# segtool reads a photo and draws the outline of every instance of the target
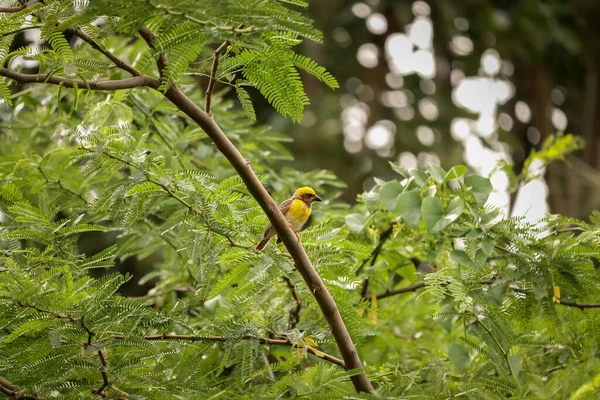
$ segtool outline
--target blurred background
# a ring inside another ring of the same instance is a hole
[[[600,3],[596,0],[465,0],[461,1],[443,0],[416,1],[394,0],[330,0],[312,2],[306,12],[324,34],[324,45],[306,42],[300,52],[314,59],[330,70],[342,87],[334,92],[315,79],[305,77],[306,90],[311,100],[301,124],[294,124],[276,113],[255,95],[259,121],[271,124],[275,129],[292,135],[295,141],[289,146],[295,157],[294,167],[302,169],[325,168],[333,171],[349,185],[342,199],[353,203],[357,194],[373,186],[374,178],[396,179],[387,162],[395,161],[410,169],[434,162],[446,168],[456,164],[466,164],[472,172],[491,177],[495,190],[490,202],[505,208],[507,215],[527,213],[534,220],[548,211],[585,219],[599,204],[600,138],[596,132],[600,125],[598,72],[600,49]],[[502,166],[509,162],[517,175],[522,169],[524,159],[549,136],[559,132],[572,133],[586,139],[586,148],[568,158],[568,165],[555,164],[543,171],[543,178],[530,183],[517,195],[508,193],[510,180]]]

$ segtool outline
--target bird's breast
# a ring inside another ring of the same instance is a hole
[[[311,214],[312,210],[306,203],[299,199],[295,199],[292,203],[286,217],[292,226],[294,231],[299,230],[306,222]]]

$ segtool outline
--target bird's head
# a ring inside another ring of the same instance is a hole
[[[322,201],[322,199],[316,195],[315,191],[312,188],[308,187],[304,187],[297,189],[293,197],[301,200],[310,205],[311,204],[316,201]]]

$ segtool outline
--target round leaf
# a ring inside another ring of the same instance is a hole
[[[475,175],[470,175],[465,178],[465,185],[470,188],[475,198],[477,205],[481,206],[484,205],[493,189],[493,187],[489,179],[481,176]]]
[[[452,200],[446,209],[444,218],[448,221],[448,224],[455,221],[461,215],[464,210],[465,204],[462,199],[457,197]]]
[[[439,198],[435,197],[428,197],[423,200],[421,208],[422,215],[425,226],[428,232],[433,233],[437,232],[445,227],[443,218],[444,216],[443,211],[443,206],[442,202]]]
[[[439,166],[434,164],[429,164],[427,168],[431,176],[435,181],[436,183],[440,184],[444,182],[446,174],[445,170]]]
[[[464,346],[454,343],[449,346],[448,351],[448,356],[451,363],[462,373],[464,373],[471,361],[468,349]]]
[[[351,214],[346,216],[345,221],[349,228],[353,233],[358,233],[362,231],[366,224],[366,218],[363,214],[355,213],[356,214]]]
[[[398,196],[402,193],[403,187],[401,183],[397,181],[390,181],[382,186],[379,192],[379,199],[384,208],[389,211],[394,211],[398,200]]]
[[[420,189],[416,189],[400,194],[397,199],[396,211],[407,225],[413,228],[418,229],[421,216],[421,204]]]

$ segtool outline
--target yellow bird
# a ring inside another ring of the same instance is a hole
[[[295,233],[299,241],[300,239],[296,232],[298,232],[304,226],[312,212],[312,203],[316,201],[322,201],[322,199],[318,197],[313,189],[309,187],[303,187],[298,189],[297,189],[293,196],[280,204],[279,208],[288,221],[290,226]],[[263,250],[270,240],[277,233],[270,222],[265,229],[261,242],[257,245],[256,250]],[[281,239],[278,237],[275,243],[280,243]]]

